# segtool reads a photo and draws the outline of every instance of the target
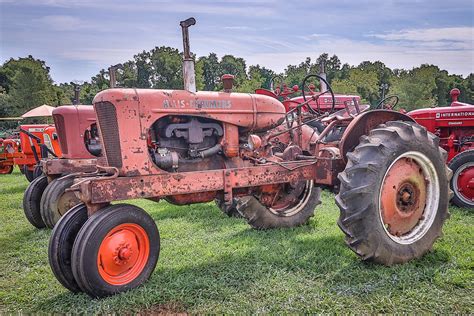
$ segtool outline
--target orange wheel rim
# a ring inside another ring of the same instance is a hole
[[[126,223],[114,227],[105,237],[102,241],[98,251],[97,262],[97,266],[100,276],[108,283],[114,285],[124,285],[129,283],[138,277],[144,269],[149,257],[150,245],[148,236],[146,232],[140,225],[132,223]]]
[[[412,230],[422,218],[426,203],[426,181],[422,169],[418,163],[413,159],[406,157],[395,162],[388,171],[382,186],[381,203],[381,210],[383,222],[388,232],[393,235],[398,236],[404,235]]]

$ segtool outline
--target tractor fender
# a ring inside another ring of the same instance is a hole
[[[408,116],[402,113],[390,110],[371,110],[359,115],[353,119],[346,129],[341,139],[339,147],[344,162],[347,162],[346,154],[351,151],[359,144],[361,135],[368,135],[370,131],[379,125],[391,121],[404,121],[415,122],[415,120]]]

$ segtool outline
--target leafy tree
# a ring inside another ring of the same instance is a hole
[[[25,58],[11,59],[4,63],[0,69],[0,73],[2,73],[3,87],[9,95],[11,104],[9,108],[9,115],[20,115],[29,110],[37,106],[44,104],[56,104],[56,98],[57,98],[49,72],[49,67],[47,67],[44,61],[36,59],[31,56]]]
[[[238,58],[232,55],[226,55],[222,57],[222,58],[219,64],[219,77],[225,74],[231,74],[235,76],[234,83],[238,88],[241,85],[247,80],[246,65],[244,58]],[[219,85],[219,89],[220,87],[222,85]]]
[[[163,47],[157,47],[152,50],[150,56],[150,61],[152,68],[151,82],[153,88],[162,89],[183,89],[182,59],[181,55],[178,50],[170,47],[161,46]]]
[[[216,90],[218,83],[219,85],[221,71],[219,61],[217,56],[215,53],[211,53],[206,57],[200,57],[197,62],[200,66],[200,68],[202,64],[202,73],[204,85],[204,90],[208,91],[212,91]]]

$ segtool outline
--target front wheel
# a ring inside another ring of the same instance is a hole
[[[72,250],[72,270],[74,278],[81,290],[93,297],[103,297],[133,289],[148,280],[156,265],[159,256],[160,240],[158,229],[153,219],[144,211],[136,206],[124,204],[117,204],[102,209],[90,216],[77,235]]]
[[[449,166],[453,172],[453,177],[450,184],[454,194],[452,201],[455,205],[459,207],[474,208],[474,150],[467,150],[457,155],[450,161]]]
[[[35,179],[34,171],[30,170],[29,171],[28,165],[24,165],[23,169],[23,173],[28,181],[31,182]]]
[[[48,252],[49,263],[54,275],[61,284],[69,290],[76,293],[81,291],[81,290],[73,276],[71,264],[71,254],[73,245],[77,234],[88,218],[86,205],[80,204],[72,208],[66,215],[62,217],[54,228],[51,235],[49,243]]]
[[[81,200],[76,197],[75,192],[65,191],[73,185],[74,181],[74,177],[65,177],[61,178],[55,179],[48,184],[41,198],[40,209],[42,220],[48,228],[53,228],[60,218],[69,210],[76,205],[80,204]]]
[[[43,175],[35,179],[30,183],[25,191],[23,198],[23,208],[25,216],[32,225],[37,228],[43,228],[46,226],[41,216],[40,206],[40,202],[45,189],[48,185],[48,181],[47,177]]]
[[[370,132],[369,136],[362,137],[360,143],[352,152],[347,154],[348,162],[345,170],[338,175],[341,185],[340,191],[335,200],[341,211],[338,225],[346,235],[346,244],[363,259],[387,265],[406,262],[412,259],[420,257],[431,249],[435,241],[442,234],[442,225],[448,216],[449,188],[450,170],[445,166],[446,152],[440,148],[438,138],[419,125],[409,122],[394,121],[383,124]]]

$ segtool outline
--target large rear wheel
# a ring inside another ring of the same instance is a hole
[[[348,162],[344,171],[339,174],[341,189],[335,200],[341,211],[338,225],[346,235],[346,244],[364,260],[368,260],[387,265],[405,262],[422,256],[432,248],[434,242],[442,234],[442,225],[448,216],[449,188],[449,179],[452,172],[445,166],[446,152],[438,146],[439,142],[437,137],[429,133],[422,127],[414,123],[397,121],[386,123],[371,131],[368,137],[361,137],[361,142],[352,152],[347,154]]]
[[[133,289],[148,280],[156,265],[159,256],[160,240],[158,229],[153,219],[144,211],[136,206],[124,204],[117,204],[102,209],[90,216],[77,235],[72,251],[72,271],[75,279],[81,290],[93,297],[102,297]]]
[[[51,181],[44,191],[41,200],[40,209],[42,218],[47,228],[53,228],[60,218],[69,210],[76,205],[82,202],[73,192],[67,192],[66,189],[70,188],[74,182],[74,178],[70,177],[63,178],[59,178]]]
[[[449,166],[453,173],[453,177],[450,184],[454,194],[452,201],[456,206],[461,207],[474,208],[474,150],[469,150],[461,153],[456,156],[450,161]]]
[[[220,198],[216,198],[215,201],[217,207],[225,214],[230,217],[242,218],[241,217],[243,216],[238,212],[237,207],[238,199],[234,198],[231,205],[226,205],[224,201]]]
[[[48,180],[46,176],[40,176],[32,181],[28,186],[24,193],[23,200],[23,207],[24,213],[26,217],[31,224],[37,228],[44,228],[45,224],[41,216],[40,207],[40,202],[44,191],[48,184]]]
[[[237,204],[237,208],[239,212],[253,228],[262,229],[293,227],[306,224],[314,214],[315,209],[320,203],[321,188],[314,186],[313,181],[301,181],[293,184],[282,184],[278,194],[273,197],[271,201],[272,205],[268,206],[269,203],[263,204],[257,197],[253,196],[244,197],[239,199]]]

